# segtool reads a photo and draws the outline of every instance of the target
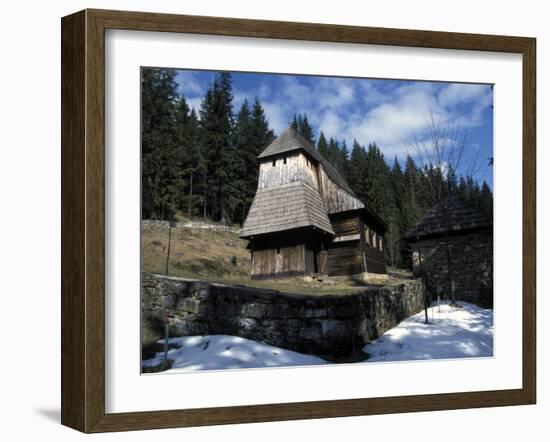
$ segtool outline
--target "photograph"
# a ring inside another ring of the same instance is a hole
[[[397,79],[341,77],[299,74],[197,70],[143,65],[140,72],[141,176],[141,374],[151,374],[343,364],[394,363],[493,357],[493,112],[493,84]]]

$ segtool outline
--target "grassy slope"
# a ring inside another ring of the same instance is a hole
[[[360,288],[368,286],[363,282],[351,280],[331,281],[320,283],[309,278],[295,278],[271,281],[251,281],[250,276],[250,253],[246,248],[247,242],[239,238],[236,233],[228,231],[216,231],[197,228],[178,228],[172,229],[171,249],[168,275],[217,282],[221,282],[273,289],[286,292],[312,294],[340,294],[356,292]],[[142,271],[165,274],[168,238],[168,227],[157,225],[152,226],[142,225]],[[398,282],[391,279],[387,283]]]

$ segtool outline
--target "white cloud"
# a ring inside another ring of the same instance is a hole
[[[441,105],[445,107],[453,107],[461,103],[466,103],[478,100],[490,94],[491,88],[489,85],[454,83],[453,83],[444,87],[440,92],[438,96],[438,99]]]
[[[277,134],[287,128],[289,123],[288,114],[279,103],[269,102],[263,102],[262,104],[265,114],[270,126],[275,132]]]
[[[239,112],[245,100],[248,99],[249,105],[253,104],[253,97],[251,97],[246,93],[242,91],[235,89],[233,89],[233,103],[232,101],[234,115],[235,114],[236,116]]]
[[[381,104],[385,102],[391,101],[391,94],[386,91],[384,91],[382,87],[380,87],[382,83],[378,80],[373,80],[369,81],[358,81],[358,87],[356,91],[356,96],[360,97],[360,101],[370,107]]]
[[[374,140],[389,159],[396,155],[401,158],[409,152],[414,142],[429,145],[430,141],[429,127],[431,118],[443,127],[468,129],[482,124],[484,112],[492,103],[492,89],[487,85],[434,83],[430,82],[390,82],[382,80],[359,80],[343,78],[281,76],[267,82],[263,81],[253,89],[234,89],[234,112],[238,112],[246,97],[252,105],[255,95],[260,99],[271,128],[278,134],[287,127],[294,114],[306,114],[317,132],[322,130],[326,136],[346,140],[350,146],[354,138],[365,145]],[[185,96],[190,106],[198,109],[206,88],[200,88],[198,78],[187,72],[177,78],[192,92]]]
[[[355,89],[352,82],[348,79],[326,78],[322,78],[317,81],[313,91],[314,95],[314,100],[322,107],[338,107],[350,104],[354,102],[356,98]]]
[[[356,113],[346,118],[346,126],[342,135],[349,140],[356,138],[362,145],[375,141],[388,158],[397,155],[401,157],[407,154],[415,143],[426,146],[430,146],[430,126],[432,120],[445,131],[464,131],[481,124],[484,110],[492,104],[492,94],[489,86],[453,84],[442,87],[437,83],[418,82],[407,83],[393,90],[381,92],[380,88],[362,86],[363,90],[368,90],[380,102],[364,114]],[[468,112],[457,109],[458,104],[467,104]],[[379,95],[385,95],[384,99]]]
[[[184,94],[186,97],[201,94],[203,93],[205,88],[201,84],[195,72],[189,71],[178,71],[176,75],[176,82],[178,83],[180,92]]]
[[[393,91],[387,102],[373,108],[364,115],[355,115],[349,119],[346,134],[351,139],[355,139],[364,144],[374,141],[381,147],[383,151],[392,156],[396,154],[404,152],[404,147],[413,141],[416,136],[427,128],[432,115],[437,121],[446,122],[450,116],[440,107],[434,97],[432,87],[425,84],[414,84],[400,87]]]
[[[200,97],[196,97],[190,98],[186,97],[186,101],[190,109],[194,108],[197,113],[199,112],[202,100],[202,97],[198,96]]]
[[[259,88],[258,90],[257,97],[262,100],[268,99],[271,95],[272,92],[270,87],[268,86],[264,83],[262,83]]]
[[[346,123],[337,113],[329,110],[326,110],[323,114],[320,121],[319,125],[321,129],[324,133],[326,137],[330,138],[331,137],[338,138],[342,138],[342,133],[345,128]]]

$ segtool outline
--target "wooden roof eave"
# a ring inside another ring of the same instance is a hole
[[[326,237],[332,238],[336,235],[334,233],[328,232],[315,226],[302,226],[291,229],[283,230],[269,232],[250,235],[240,236],[240,238],[250,241],[267,238],[267,237],[280,235],[287,234],[295,234],[306,231],[312,231]]]
[[[487,232],[493,232],[493,225],[486,225],[484,226],[477,226],[469,228],[457,229],[445,231],[430,232],[426,233],[418,234],[413,231],[408,232],[400,239],[411,243],[415,243],[420,241],[441,238],[445,237],[445,235],[452,237],[470,234],[474,233]]]

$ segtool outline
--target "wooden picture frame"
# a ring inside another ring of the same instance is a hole
[[[536,401],[536,163],[536,41],[532,38],[302,23],[100,10],[85,10],[62,18],[62,343],[62,424],[86,432],[98,432],[301,419],[529,404]],[[105,95],[105,29],[151,31],[281,39],[500,52],[521,54],[523,67],[523,325],[523,386],[519,389],[291,403],[107,414],[105,410]]]

